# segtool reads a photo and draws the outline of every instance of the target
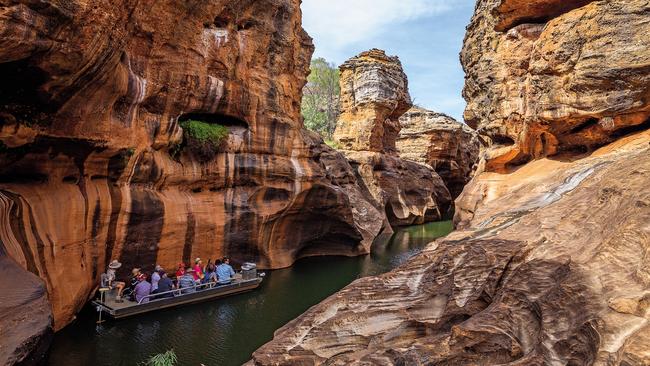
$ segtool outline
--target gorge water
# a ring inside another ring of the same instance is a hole
[[[290,268],[268,272],[260,288],[253,292],[233,297],[145,315],[130,319],[106,322],[100,326],[96,327],[96,313],[89,306],[83,311],[75,322],[57,334],[53,342],[47,364],[54,366],[101,365],[135,365],[152,355],[174,349],[181,365],[240,365],[249,359],[253,351],[272,339],[273,332],[314,305],[358,278],[384,273],[400,265],[434,239],[448,234],[452,229],[452,222],[446,221],[400,229],[391,238],[376,241],[371,255],[359,257],[317,257],[300,260]]]

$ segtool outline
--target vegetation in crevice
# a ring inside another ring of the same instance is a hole
[[[179,123],[183,130],[183,142],[174,144],[169,147],[169,153],[172,158],[179,159],[181,152],[185,149],[201,162],[206,162],[212,160],[221,149],[226,141],[230,132],[228,128],[222,125],[209,123],[196,120],[186,120]]]

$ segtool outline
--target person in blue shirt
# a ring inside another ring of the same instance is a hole
[[[232,282],[232,278],[236,273],[230,265],[230,261],[228,257],[224,257],[222,263],[218,266],[216,271],[218,280],[218,283],[222,284],[226,284]]]

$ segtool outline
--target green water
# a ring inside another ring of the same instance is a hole
[[[402,229],[389,239],[380,240],[373,246],[372,255],[354,258],[338,257],[317,257],[300,260],[291,268],[268,272],[260,288],[255,291],[229,298],[159,312],[119,321],[108,321],[98,328],[95,324],[96,314],[89,306],[83,311],[75,322],[56,335],[46,364],[58,366],[99,365],[135,365],[152,355],[174,349],[179,359],[179,365],[240,365],[250,359],[252,352],[273,338],[273,332],[311,307],[350,283],[357,278],[385,273],[401,264],[435,238],[448,234],[452,229],[452,222],[440,222]]]

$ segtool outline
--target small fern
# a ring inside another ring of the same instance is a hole
[[[141,364],[143,366],[174,366],[178,363],[177,357],[173,349],[163,353],[152,356]]]

